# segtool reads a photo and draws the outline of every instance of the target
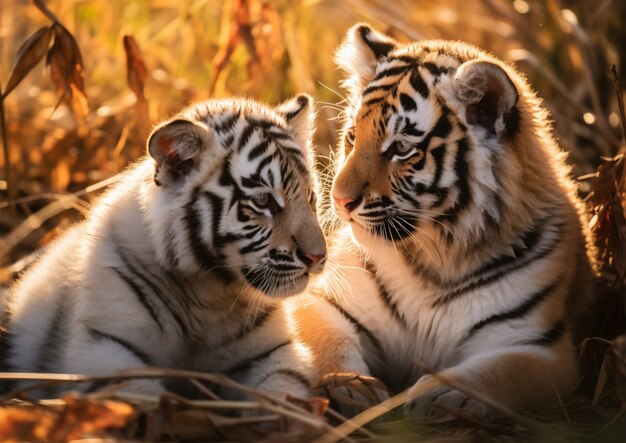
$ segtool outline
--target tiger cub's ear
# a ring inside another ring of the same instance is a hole
[[[467,124],[484,128],[488,133],[499,137],[512,135],[517,131],[519,123],[519,112],[516,106],[518,101],[518,92],[513,82],[503,68],[492,62],[477,60],[473,60],[463,63],[456,72],[457,88],[456,95],[461,101],[465,108],[465,115]]]
[[[275,109],[278,113],[284,117],[288,125],[289,130],[293,138],[303,150],[309,149],[315,128],[315,114],[312,97],[306,94],[300,94],[278,105]]]
[[[376,65],[379,60],[399,45],[395,40],[388,36],[375,30],[368,24],[360,23],[349,29],[342,43],[337,50],[335,56],[335,63],[348,74],[350,80],[360,88],[364,87],[368,83],[374,78]]]
[[[201,154],[213,144],[213,136],[207,127],[200,123],[182,119],[177,119],[172,121],[161,124],[153,131],[148,140],[148,153],[154,159],[156,164],[155,181],[157,185],[166,184],[175,181],[188,174],[197,163]]]

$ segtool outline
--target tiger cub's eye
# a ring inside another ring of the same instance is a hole
[[[399,141],[393,141],[382,155],[390,159],[401,160],[407,159],[412,156],[421,151],[417,145],[405,142]]]
[[[406,154],[415,148],[414,147],[414,146],[408,143],[402,142],[395,142],[395,147],[396,153],[400,154],[401,155]]]
[[[250,206],[257,212],[262,213],[268,208],[272,214],[278,210],[278,205],[271,194],[268,192],[260,192],[249,197]]]
[[[348,144],[353,146],[355,142],[355,132],[353,128],[346,133],[346,141]]]

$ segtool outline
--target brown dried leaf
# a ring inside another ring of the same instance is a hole
[[[78,118],[83,117],[87,112],[83,75],[83,66],[82,59],[79,48],[76,41],[69,31],[58,22],[53,25],[55,38],[52,46],[48,52],[46,59],[46,63],[50,68],[51,77],[58,92],[62,94],[62,98],[66,99],[72,110]]]
[[[592,191],[588,197],[588,201],[593,215],[592,228],[600,253],[600,259],[605,271],[612,275],[617,287],[626,287],[626,168],[623,154],[614,158],[605,160],[598,168],[597,175],[592,187]]]
[[[48,435],[47,430],[53,427],[55,422],[54,416],[48,411],[43,408],[37,407],[5,407],[0,409],[0,441],[17,441],[44,442]]]
[[[130,88],[139,100],[145,100],[144,91],[145,81],[147,77],[148,73],[141,51],[134,37],[130,35],[125,35],[123,38],[123,42],[126,55],[127,73],[127,79]]]
[[[19,49],[17,55],[16,61],[11,71],[10,76],[3,95],[5,97],[18,85],[41,60],[48,50],[53,32],[53,26],[41,28],[29,36]]]
[[[81,91],[75,83],[70,83],[69,88],[69,96],[70,106],[73,111],[75,116],[81,121],[85,119],[89,112],[88,104],[87,99],[82,90]]]
[[[62,442],[94,434],[107,429],[123,427],[134,415],[134,408],[125,403],[110,401],[95,402],[87,399],[64,396],[65,403],[60,410],[42,406],[6,407],[0,409],[0,441],[26,441],[47,443]]]
[[[68,395],[64,397],[67,405],[63,410],[57,422],[57,428],[69,427],[71,430],[67,436],[68,439],[76,439],[103,430],[111,428],[120,428],[124,426],[134,414],[133,407],[125,403],[113,401],[107,401],[97,402],[82,398],[76,398]]]

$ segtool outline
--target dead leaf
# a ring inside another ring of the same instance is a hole
[[[54,426],[54,416],[48,411],[39,407],[5,407],[0,409],[0,441],[7,442],[28,441],[37,443],[44,442],[48,435],[47,430]]]
[[[65,403],[59,407],[46,407],[39,405],[17,406],[0,408],[0,441],[24,441],[48,443],[62,442],[94,435],[102,431],[113,428],[120,428],[126,425],[135,414],[134,408],[126,403],[111,401],[96,401],[67,395],[63,399]]]
[[[144,91],[145,82],[148,72],[138,45],[133,36],[129,35],[125,35],[123,38],[123,42],[126,55],[127,75],[128,84],[138,100],[145,100]]]
[[[65,425],[71,426],[72,430],[68,435],[68,439],[75,439],[107,429],[112,428],[122,428],[134,414],[133,407],[125,403],[110,401],[97,402],[82,398],[77,398],[70,396],[65,396],[64,399],[68,406],[63,410],[57,424],[61,429]]]
[[[12,68],[6,88],[2,97],[6,97],[28,74],[41,60],[48,50],[53,32],[52,26],[48,27],[43,27],[31,34],[18,50],[15,64]]]
[[[53,25],[54,33],[54,42],[47,55],[46,60],[46,64],[50,69],[50,74],[57,90],[61,95],[61,99],[65,98],[72,110],[78,118],[82,118],[87,114],[86,97],[84,88],[83,71],[84,71],[82,59],[78,45],[75,39],[67,29],[58,22]]]

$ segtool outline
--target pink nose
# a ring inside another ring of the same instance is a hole
[[[347,197],[343,198],[339,198],[334,195],[333,194],[333,198],[335,203],[338,207],[350,210],[348,206],[353,201],[351,198]]]
[[[304,255],[311,263],[309,264],[309,268],[311,268],[315,266],[323,260],[327,256],[324,254],[318,255],[305,253]]]

